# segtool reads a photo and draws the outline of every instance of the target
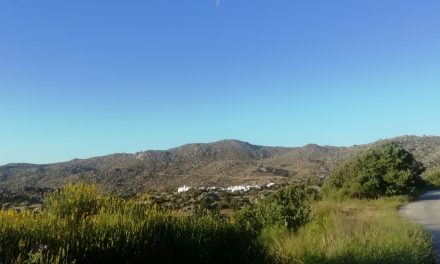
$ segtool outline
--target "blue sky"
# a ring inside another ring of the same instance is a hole
[[[440,15],[440,2],[436,0],[417,1],[349,0],[260,1],[228,0],[68,1],[18,1],[0,2],[0,164],[15,162],[45,163],[122,152],[133,152],[149,149],[165,149],[190,142],[208,142],[228,138],[233,138],[264,145],[300,146],[311,142],[326,145],[347,145],[367,143],[378,139],[408,134],[425,135],[440,135]]]

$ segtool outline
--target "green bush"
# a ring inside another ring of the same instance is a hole
[[[73,183],[68,183],[62,190],[58,190],[52,193],[47,194],[44,198],[43,209],[46,213],[60,219],[67,219],[67,220],[75,223],[86,217],[96,214],[102,206],[104,202],[104,197],[99,192],[96,186],[83,183],[71,184]]]
[[[392,142],[388,142],[381,145],[371,148],[364,153],[346,162],[342,165],[334,170],[325,181],[323,187],[324,194],[332,196],[346,196],[354,198],[377,198],[381,196],[390,195],[403,194],[411,192],[422,183],[420,175],[425,169],[421,163],[416,160],[412,154],[396,143]]]
[[[423,179],[426,184],[431,186],[440,187],[440,170],[436,169],[438,170],[433,170],[425,172],[422,176]]]
[[[247,227],[257,232],[267,227],[278,226],[284,226],[290,229],[295,230],[308,221],[311,217],[311,210],[309,204],[310,200],[308,187],[302,186],[296,186],[292,185],[281,189],[273,193],[268,197],[257,204],[253,206],[248,206],[237,212],[234,217],[235,220],[239,225]]]

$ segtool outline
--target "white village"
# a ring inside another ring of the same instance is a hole
[[[219,190],[233,192],[244,192],[248,191],[252,189],[260,189],[263,187],[260,185],[255,185],[257,184],[253,185],[241,185],[225,187],[216,187],[212,186],[210,187],[193,187],[184,185],[182,186],[177,189],[178,193],[186,192],[192,189],[203,190]],[[272,182],[269,183],[265,185],[265,187],[270,188],[275,186],[276,184]]]

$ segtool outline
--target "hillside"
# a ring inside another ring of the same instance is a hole
[[[206,144],[189,144],[163,151],[145,151],[132,154],[115,154],[87,159],[77,159],[61,163],[37,165],[33,164],[10,164],[0,167],[0,188],[4,191],[38,193],[48,189],[61,187],[68,181],[82,181],[96,183],[105,191],[123,195],[140,192],[151,189],[175,188],[184,184],[192,186],[226,186],[240,184],[262,184],[273,181],[278,182],[309,178],[318,178],[325,177],[334,166],[368,147],[381,141],[369,144],[350,147],[319,146],[311,144],[303,147],[275,147],[259,146],[236,140],[225,140]],[[417,137],[413,136],[404,136],[392,139],[401,143],[429,168],[440,166],[440,137],[432,136]]]

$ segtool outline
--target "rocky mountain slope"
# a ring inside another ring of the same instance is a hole
[[[258,146],[235,140],[225,140],[206,144],[190,144],[163,151],[146,151],[133,154],[117,154],[87,159],[78,159],[61,163],[39,165],[31,164],[10,164],[0,167],[0,189],[11,191],[39,192],[48,188],[59,188],[69,181],[82,181],[96,183],[105,191],[120,194],[138,193],[149,189],[174,188],[185,184],[192,186],[227,186],[241,184],[263,184],[269,182],[280,182],[308,178],[321,178],[326,176],[332,168],[344,160],[381,141],[369,144],[350,147],[340,147],[309,145],[294,148]],[[399,142],[410,151],[429,168],[440,166],[440,137],[430,136],[419,137],[413,136],[405,136],[392,139]]]

